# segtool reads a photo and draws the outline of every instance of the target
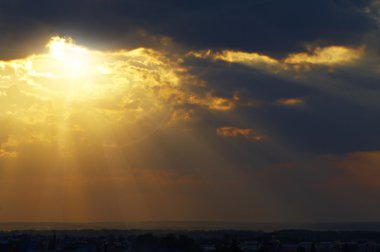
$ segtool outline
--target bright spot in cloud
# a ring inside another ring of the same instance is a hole
[[[87,75],[91,74],[90,69],[91,52],[87,49],[83,47],[79,46],[74,43],[72,39],[68,38],[52,37],[47,46],[48,50],[49,49],[51,57],[56,60],[56,65],[62,74],[61,77],[70,77],[83,75]]]

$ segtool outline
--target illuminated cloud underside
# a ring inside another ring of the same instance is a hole
[[[278,72],[278,71],[297,70],[301,68],[307,68],[311,66],[336,66],[348,64],[354,62],[362,57],[364,53],[364,48],[352,48],[341,46],[331,46],[327,47],[317,47],[307,52],[293,53],[282,59],[278,59],[262,54],[255,52],[250,52],[226,50],[219,52],[214,52],[209,50],[198,52],[191,52],[187,55],[194,57],[225,61],[226,62],[242,64],[250,67],[267,70]]]
[[[69,38],[53,37],[47,45],[48,53],[29,56],[28,58],[0,62],[1,125],[2,129],[0,139],[2,143],[0,157],[7,158],[16,157],[21,145],[31,142],[41,142],[59,147],[62,155],[69,156],[86,146],[91,146],[94,135],[98,138],[105,148],[110,147],[130,145],[147,137],[159,128],[171,124],[170,120],[190,120],[191,110],[175,109],[177,105],[186,104],[204,107],[211,110],[222,111],[233,110],[239,97],[229,99],[214,96],[211,91],[205,90],[204,94],[196,95],[188,91],[184,91],[188,82],[194,85],[202,82],[187,73],[185,68],[160,52],[149,49],[141,48],[129,51],[115,51],[105,52],[92,50],[77,45]]]
[[[95,51],[75,44],[73,40],[66,38],[53,37],[47,45],[48,53],[44,54],[32,55],[27,58],[0,62],[0,83],[2,134],[0,139],[2,143],[0,156],[4,158],[16,158],[20,144],[32,142],[39,142],[59,146],[60,151],[66,156],[72,155],[76,150],[91,144],[91,136],[96,135],[106,148],[110,147],[130,145],[143,139],[159,128],[172,125],[172,121],[189,121],[194,114],[194,110],[177,107],[181,105],[201,106],[211,111],[230,111],[237,107],[240,101],[238,93],[230,98],[214,96],[212,90],[204,89],[203,94],[195,94],[185,87],[187,83],[204,86],[202,81],[189,74],[179,61],[174,61],[160,52],[149,49],[141,48],[129,51]],[[306,65],[323,65],[330,66],[350,63],[360,58],[364,49],[356,49],[339,46],[323,47],[308,53],[297,53],[280,60],[262,54],[234,51],[224,51],[215,53],[211,51],[191,52],[189,56],[219,60],[275,71],[281,71]],[[252,132],[246,133],[237,129],[218,129],[218,135],[229,136],[241,135],[251,139],[256,139]],[[301,104],[304,99],[296,98],[279,99],[276,104],[285,106]],[[110,136],[108,132],[115,132],[115,137]]]

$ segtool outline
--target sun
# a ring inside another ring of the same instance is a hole
[[[46,46],[49,50],[49,55],[52,60],[50,62],[54,68],[53,75],[55,77],[68,78],[86,76],[93,74],[92,70],[92,64],[91,60],[92,56],[92,52],[86,48],[81,46],[76,45],[71,38],[52,37]]]

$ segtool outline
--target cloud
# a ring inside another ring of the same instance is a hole
[[[188,56],[199,58],[217,60],[225,61],[231,63],[237,63],[258,68],[268,68],[272,66],[275,67],[279,64],[279,61],[269,56],[253,52],[234,51],[226,50],[219,52],[212,52],[210,49],[205,51],[193,52],[188,53]]]
[[[0,149],[0,158],[13,158],[17,157],[17,153],[15,152],[9,152],[3,149]]]
[[[0,86],[4,95],[1,100],[2,106],[0,110],[3,117],[8,115],[9,120],[20,125],[16,128],[9,128],[9,135],[16,137],[22,143],[31,136],[40,136],[34,140],[49,139],[52,144],[69,145],[60,149],[69,151],[71,145],[68,140],[70,135],[78,135],[72,141],[84,141],[93,133],[105,135],[110,128],[117,128],[120,122],[130,129],[134,123],[139,123],[148,130],[157,127],[166,116],[165,109],[168,105],[173,93],[182,92],[179,88],[180,80],[183,70],[175,62],[171,62],[161,54],[155,51],[142,48],[130,51],[120,51],[108,52],[94,51],[78,46],[72,41],[55,37],[48,44],[50,52],[41,54],[36,54],[23,59],[1,61],[1,75]],[[134,109],[128,106],[132,103],[136,103]],[[97,120],[98,126],[90,125]],[[59,138],[66,138],[65,142]]]
[[[262,141],[264,138],[265,137],[256,131],[257,130],[244,128],[230,127],[221,127],[216,129],[218,130],[216,131],[218,136],[227,137],[233,137],[231,138],[242,137],[246,138],[249,140],[257,142]]]
[[[295,149],[307,149],[311,152],[334,153],[343,153],[364,150],[375,150],[379,147],[375,132],[375,128],[379,126],[380,121],[370,115],[378,113],[380,107],[376,101],[380,98],[377,88],[380,77],[377,72],[377,57],[373,50],[365,46],[351,47],[334,45],[325,47],[319,46],[310,47],[304,52],[298,52],[278,58],[256,52],[251,53],[239,51],[228,51],[236,57],[223,58],[219,56],[226,51],[203,51],[198,54],[188,55],[188,63],[192,72],[207,81],[209,87],[213,88],[216,93],[227,97],[237,93],[240,99],[234,111],[249,124],[255,127],[258,123],[265,125],[264,129],[271,128],[273,132],[264,135],[276,134]],[[253,102],[256,106],[247,106]]]
[[[304,100],[300,98],[288,98],[286,99],[280,99],[275,102],[278,102],[276,103],[280,105],[289,106],[298,105],[304,103]]]
[[[326,47],[316,47],[308,52],[292,53],[281,59],[273,58],[267,55],[256,52],[250,52],[226,50],[219,52],[213,52],[209,50],[197,52],[190,52],[187,56],[205,59],[218,60],[236,64],[240,64],[257,69],[278,73],[285,71],[290,71],[307,70],[311,67],[316,66],[336,66],[352,64],[362,58],[364,53],[364,48],[352,48],[341,46],[330,46]]]
[[[349,48],[341,46],[331,46],[323,48],[318,47],[314,49],[311,53],[297,53],[291,54],[284,59],[284,63],[289,64],[306,64],[327,65],[334,65],[345,64],[350,63],[356,60],[360,59],[363,53],[363,48],[356,49],[352,48]]]
[[[193,50],[216,49],[229,49],[235,51],[256,51],[274,56],[279,56],[298,51],[306,44],[321,42],[326,46],[340,44],[346,46],[358,46],[366,36],[377,28],[377,19],[367,9],[374,10],[373,1],[343,1],[323,0],[309,4],[301,0],[294,0],[290,2],[270,1],[257,1],[249,2],[242,0],[231,2],[227,0],[206,2],[197,0],[184,4],[168,0],[158,3],[152,0],[104,1],[95,1],[90,4],[83,0],[76,1],[70,0],[53,4],[46,0],[38,0],[31,3],[25,0],[14,1],[6,0],[1,2],[0,9],[2,20],[0,44],[9,47],[2,53],[2,58],[23,57],[36,51],[41,42],[54,34],[80,37],[82,42],[92,42],[95,47],[113,49],[147,47],[159,48],[163,46],[162,39],[166,41],[170,40]],[[28,42],[23,38],[28,37]]]
[[[180,60],[173,60],[167,53],[145,48],[129,50],[107,51],[94,50],[78,45],[71,38],[52,37],[48,43],[44,53],[31,55],[25,58],[6,61],[0,61],[0,84],[2,97],[0,111],[3,118],[19,126],[8,128],[6,137],[10,136],[16,140],[19,152],[23,150],[22,146],[32,142],[57,146],[63,158],[74,158],[91,145],[110,146],[125,146],[141,141],[161,128],[170,127],[176,122],[190,122],[196,115],[198,107],[212,113],[233,111],[238,105],[240,97],[236,94],[229,97],[221,97],[196,76],[191,74]]]

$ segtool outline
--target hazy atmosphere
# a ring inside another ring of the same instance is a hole
[[[380,221],[380,0],[198,0],[186,1],[161,0],[0,0],[0,222],[107,222],[170,221],[279,222],[309,222]]]

